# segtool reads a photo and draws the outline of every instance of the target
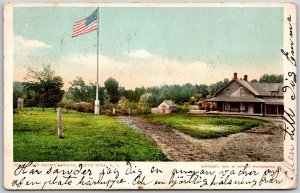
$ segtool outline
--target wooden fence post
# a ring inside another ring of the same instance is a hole
[[[57,119],[58,123],[57,121],[58,133],[58,137],[61,138],[62,138],[62,133],[63,135],[62,130],[62,116],[61,107],[58,107],[57,110]]]

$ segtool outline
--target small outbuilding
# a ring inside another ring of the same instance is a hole
[[[176,110],[176,105],[174,101],[170,100],[165,100],[156,108],[151,108],[151,112],[157,114],[167,114],[171,113]]]
[[[17,101],[17,109],[23,109],[24,105],[24,99],[22,98],[18,98]]]

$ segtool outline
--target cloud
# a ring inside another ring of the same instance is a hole
[[[15,43],[15,46],[18,47],[27,48],[36,49],[40,48],[39,49],[51,48],[52,46],[45,43],[41,41],[37,40],[31,40],[25,39],[23,36],[19,35],[15,35],[14,39]]]
[[[144,49],[140,49],[142,50],[138,50],[131,52],[130,51],[127,55],[132,58],[141,59],[146,59],[153,58],[156,56],[152,54],[151,53]]]
[[[231,65],[217,64],[213,65],[204,61],[184,62],[175,59],[160,57],[145,50],[132,52],[135,57],[124,57],[116,59],[101,55],[99,55],[99,70],[100,86],[103,86],[106,79],[112,77],[118,80],[120,85],[125,87],[127,89],[132,89],[143,86],[145,87],[158,86],[165,84],[178,84],[180,85],[188,83],[195,84],[209,84],[221,81],[225,78],[231,79],[233,76],[233,72],[238,72],[239,77],[242,77],[246,73],[251,79],[260,77],[265,72],[264,65],[259,68],[250,65],[246,70],[243,66],[239,67]],[[72,54],[50,61],[44,61],[47,63],[52,63],[56,73],[62,77],[65,83],[65,89],[70,86],[69,82],[73,80],[78,76],[82,77],[87,83],[92,82],[92,83],[96,82],[97,54]],[[21,70],[23,68],[15,68],[16,76],[23,76]],[[270,70],[269,73],[278,73],[274,67],[274,71]],[[38,64],[42,62],[34,62]]]
[[[119,84],[127,89],[132,89],[143,86],[147,87],[154,86],[159,86],[165,84],[181,84],[190,83],[194,84],[211,83],[225,79],[229,74],[226,75],[223,68],[216,68],[212,69],[211,65],[201,61],[198,61],[190,63],[184,63],[180,62],[175,59],[163,58],[153,54],[145,50],[141,50],[139,51],[131,52],[131,57],[127,57],[116,59],[111,58],[101,55],[99,57],[99,64],[100,84],[102,87],[104,82],[108,77],[113,77],[119,81]],[[56,72],[63,77],[66,83],[74,80],[76,76],[80,76],[87,82],[96,82],[96,54],[82,55],[70,55],[62,58],[55,62],[56,66]],[[232,73],[230,71],[230,78]]]

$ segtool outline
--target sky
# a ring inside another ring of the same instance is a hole
[[[130,89],[143,86],[159,86],[165,84],[210,84],[227,78],[231,79],[236,71],[240,78],[246,73],[250,79],[257,79],[264,74],[283,74],[283,67],[281,49],[283,45],[283,9],[274,7],[263,8],[259,7],[230,8],[208,7],[170,7],[166,8],[158,7],[101,7],[99,21],[99,62],[100,86],[103,86],[106,79],[112,77],[119,81],[120,86]],[[97,31],[71,38],[74,23],[92,14],[96,7],[15,7],[14,12],[14,81],[23,81],[28,67],[39,68],[43,65],[50,64],[57,74],[61,76],[65,83],[65,88],[69,86],[68,82],[72,81],[78,76],[82,77],[87,83],[96,81],[97,43]]]

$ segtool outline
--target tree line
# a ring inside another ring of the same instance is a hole
[[[215,92],[229,83],[229,79],[226,78],[222,81],[207,85],[208,84],[199,84],[193,85],[189,83],[182,85],[167,85],[148,87],[138,87],[134,89],[126,89],[120,86],[118,81],[111,77],[104,82],[104,87],[99,87],[99,98],[102,109],[109,109],[113,107],[116,107],[125,111],[129,107],[143,112],[159,105],[164,100],[173,100],[179,105],[190,104],[195,105],[197,103],[213,96]],[[67,90],[63,90],[63,85],[64,85],[62,77],[55,75],[54,69],[53,71],[50,65],[46,65],[41,69],[36,69],[28,68],[26,77],[24,78],[25,82],[14,82],[13,94],[14,108],[17,108],[17,98],[21,97],[25,99],[25,106],[30,107],[55,107],[60,106],[71,109],[75,108],[76,104],[84,102],[91,104],[90,107],[94,104],[96,89],[96,83],[87,83],[80,77],[76,77],[76,79],[70,82],[70,86]],[[250,82],[283,82],[283,75],[269,75],[265,74],[258,80],[253,80]]]

